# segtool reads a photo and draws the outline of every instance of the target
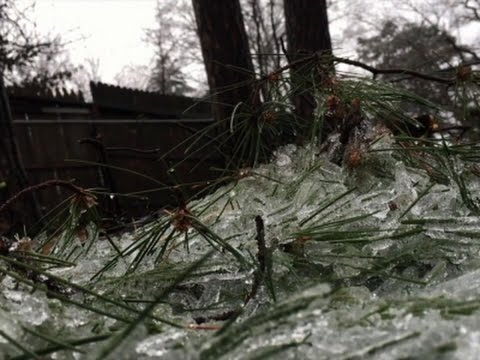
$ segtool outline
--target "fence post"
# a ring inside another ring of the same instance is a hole
[[[107,150],[102,140],[101,134],[97,134],[96,139],[86,138],[80,139],[78,142],[81,144],[89,144],[93,146],[97,153],[98,157],[98,161],[101,165],[100,164],[100,169],[103,180],[101,185],[106,188],[112,193],[117,194],[118,191],[109,166],[108,155]],[[114,208],[113,211],[114,213],[118,214],[120,210],[120,204],[118,200],[118,196],[114,194],[113,203]]]
[[[0,182],[4,181],[6,185],[4,189],[4,196],[7,197],[14,192],[25,188],[29,185],[27,175],[20,158],[15,136],[13,130],[13,121],[8,98],[5,87],[3,75],[0,72],[0,146],[1,154],[0,163],[5,165],[6,171],[0,175],[7,177],[4,179],[0,179]],[[23,214],[34,218],[23,222],[30,225],[41,218],[41,211],[36,197],[33,193],[30,198],[31,202],[23,204],[27,214]],[[14,182],[12,187],[12,178]]]

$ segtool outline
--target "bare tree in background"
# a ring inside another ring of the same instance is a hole
[[[285,20],[281,0],[243,0],[241,2],[247,34],[249,39],[253,61],[257,72],[261,75],[267,74],[275,69],[280,67],[282,55],[281,38],[285,33]]]
[[[202,54],[197,34],[197,27],[191,1],[187,0],[165,0],[157,3],[157,27],[147,30],[147,42],[153,46],[156,52],[155,58],[152,65],[152,76],[148,89],[162,92],[172,88],[178,89],[174,92],[199,95],[204,93],[206,81],[197,64],[203,64]],[[283,2],[279,0],[240,0],[241,7],[255,70],[259,74],[265,74],[280,66],[282,49],[280,43],[280,38],[285,35],[284,25]],[[196,89],[184,88],[181,84],[193,85]]]
[[[93,57],[85,58],[84,65],[79,66],[89,75],[90,80],[96,82],[100,81],[101,77],[101,72],[100,59],[98,58]]]
[[[452,49],[460,58],[462,62],[480,61],[478,54],[478,47],[468,46],[461,43],[461,38],[462,28],[473,23],[478,23],[480,19],[478,16],[480,10],[478,1],[474,0],[439,0],[435,2],[431,0],[416,4],[410,0],[406,4],[409,9],[419,18],[421,23],[438,28]]]
[[[90,87],[90,82],[101,82],[101,72],[100,59],[93,57],[88,57],[83,60],[82,64],[78,66],[72,76],[71,81],[74,87],[79,90],[87,101],[91,101],[92,99]]]
[[[468,20],[473,21],[480,21],[480,0],[456,0],[458,4],[466,10],[466,12],[463,16]]]
[[[115,81],[118,86],[141,90],[148,90],[151,76],[152,70],[149,66],[145,65],[138,65],[131,64],[123,66],[119,73],[115,75]]]
[[[206,81],[197,64],[203,64],[201,49],[197,34],[197,27],[191,1],[187,0],[165,0],[157,3],[157,27],[147,30],[147,42],[154,47],[156,54],[151,66],[152,70],[151,80],[146,89],[162,92],[174,88],[176,93],[191,94],[198,95],[203,94],[206,87]],[[265,75],[281,65],[282,53],[280,38],[285,35],[285,20],[283,10],[283,2],[279,0],[240,0],[244,22],[252,56],[253,65],[257,74]],[[184,88],[184,84],[194,86],[196,89]]]
[[[376,24],[376,30],[371,30],[371,35],[358,38],[357,50],[361,59],[366,62],[381,68],[402,68],[446,76],[449,71],[453,77],[458,66],[462,64],[478,64],[480,59],[475,48],[461,43],[459,37],[464,27],[469,24],[476,21],[473,13],[466,6],[474,1],[456,0],[427,0],[421,1],[407,0],[398,5],[401,12],[393,16],[386,14],[384,19],[379,19]],[[399,85],[451,109],[455,107],[454,89],[441,84],[421,81],[417,79],[399,76],[392,81],[401,81]]]
[[[461,46],[456,44],[455,38],[439,28],[435,25],[416,23],[397,24],[391,21],[386,21],[380,32],[372,36],[358,39],[358,50],[360,59],[370,64],[382,69],[397,68],[411,69],[425,73],[441,73],[448,70],[455,72],[458,64],[466,60],[463,51],[460,51]],[[390,77],[386,78],[398,82],[398,86],[402,86],[415,93],[445,106],[452,105],[451,88],[445,85],[402,76]],[[414,113],[418,109],[411,109]]]
[[[0,180],[3,184],[0,198],[4,198],[28,185],[27,175],[21,161],[15,136],[13,131],[12,118],[5,86],[6,81],[14,81],[8,77],[27,68],[42,54],[49,54],[52,49],[52,42],[38,40],[35,34],[27,32],[25,24],[28,20],[25,17],[23,12],[17,8],[12,0],[5,0],[0,3],[0,166]],[[38,215],[38,207],[34,197],[26,206],[32,222],[34,216]]]
[[[27,17],[27,13],[34,4],[21,9],[13,0],[2,0],[0,4],[0,70],[4,77],[5,85],[35,86],[52,89],[62,85],[71,78],[73,67],[65,55],[63,43],[59,37],[42,37],[36,33],[34,25]]]
[[[335,39],[336,51],[350,50],[356,46],[358,37],[366,38],[374,36],[381,32],[386,22],[390,22],[400,27],[414,23],[427,26],[434,26],[447,35],[456,40],[456,45],[463,43],[461,35],[465,33],[464,26],[476,21],[475,16],[475,11],[479,6],[479,0],[411,0],[397,1],[393,0],[380,2],[373,0],[334,0],[331,5],[331,9],[334,16],[331,22],[342,17],[347,25],[343,30],[340,37]],[[390,10],[393,5],[396,10],[393,14]],[[470,50],[476,51],[476,47],[468,46]]]
[[[201,63],[201,53],[196,32],[196,26],[191,3],[187,0],[165,0],[161,1],[157,1],[156,18],[156,28],[146,30],[146,41],[155,48],[155,55],[153,61],[151,74],[148,86],[148,90],[157,91],[163,94],[175,94],[180,95],[191,94],[195,92],[191,86],[195,81],[191,74],[191,69],[192,63]]]

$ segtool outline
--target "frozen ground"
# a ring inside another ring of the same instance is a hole
[[[433,183],[427,169],[412,168],[387,149],[392,146],[387,138],[375,143],[358,167],[348,170],[329,163],[312,148],[298,148],[290,144],[277,152],[272,162],[252,170],[206,197],[187,205],[197,224],[188,228],[187,236],[177,233],[170,237],[169,216],[113,240],[94,239],[91,247],[72,243],[54,256],[61,258],[67,253],[80,252],[74,266],[45,269],[47,273],[56,275],[57,291],[37,280],[37,290],[12,278],[27,271],[4,261],[1,268],[7,271],[1,282],[0,323],[0,349],[6,358],[28,358],[28,351],[42,350],[53,359],[88,359],[109,357],[115,359],[261,359],[269,358],[304,359],[477,359],[480,352],[480,221],[474,207],[465,205],[466,196],[476,203],[480,188],[478,179],[468,171],[470,167],[452,156],[450,178]],[[259,290],[246,302],[258,273],[256,216],[260,216],[265,225],[267,272],[262,272]],[[203,263],[187,274],[181,282],[175,281],[194,263],[207,255]],[[144,248],[137,244],[151,244],[151,251],[136,264]],[[55,346],[59,349],[73,346],[82,353],[68,350],[53,352]],[[238,315],[225,320],[218,319],[229,312]],[[460,174],[469,193],[457,182]],[[164,232],[153,238],[153,233],[165,228]]]

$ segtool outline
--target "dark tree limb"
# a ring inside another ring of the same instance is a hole
[[[87,138],[83,138],[77,141],[81,144],[89,144],[93,146],[97,152],[99,158],[99,162],[103,165],[107,166],[100,166],[100,171],[103,176],[103,180],[107,183],[101,185],[108,188],[110,192],[114,193],[118,192],[111,170],[108,166],[109,164],[109,159],[107,149],[108,149],[101,140],[100,134],[97,139]],[[113,197],[113,203],[114,207],[113,212],[117,213],[121,210],[120,203],[117,197]]]
[[[331,61],[338,63],[342,63],[363,69],[371,73],[375,77],[378,75],[406,75],[424,80],[431,81],[448,85],[452,85],[463,79],[459,79],[457,76],[453,77],[441,77],[420,72],[408,69],[400,68],[383,69],[374,67],[359,61],[339,57],[331,56]],[[318,52],[303,58],[293,61],[282,67],[261,78],[260,81],[265,81],[279,76],[286,71],[299,65],[310,63],[314,63],[318,61],[324,61],[325,57],[330,57],[324,53]],[[460,64],[457,68],[467,67],[478,62],[471,62],[464,65]],[[407,78],[403,78],[399,80],[404,80]]]
[[[455,78],[445,78],[427,74],[407,69],[398,68],[384,69],[380,69],[355,60],[346,59],[346,58],[333,57],[333,61],[350,65],[369,71],[375,77],[380,74],[389,75],[401,74],[405,75],[409,75],[413,77],[421,79],[445,84],[450,85],[456,82],[458,80]]]
[[[463,3],[465,8],[471,11],[473,17],[476,21],[480,21],[480,12],[478,7],[479,5],[478,1],[476,1],[476,6],[474,5],[470,5],[470,0],[464,0],[464,2]]]

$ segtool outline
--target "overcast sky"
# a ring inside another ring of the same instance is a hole
[[[114,77],[127,65],[149,65],[154,49],[141,40],[145,37],[145,29],[155,27],[156,0],[36,0],[35,9],[27,15],[37,24],[38,33],[60,34],[63,40],[69,42],[68,49],[72,60],[77,66],[86,58],[100,59],[100,72],[102,81],[114,83]],[[476,43],[480,27],[476,23],[471,29],[467,29],[457,36],[467,43]],[[392,0],[376,0],[374,10],[371,6],[363,11],[371,12],[391,11]],[[333,23],[330,30],[334,39],[339,38],[347,24],[341,20]],[[336,52],[343,56],[349,56],[354,55],[344,39],[336,47]],[[16,0],[20,6],[31,4],[33,0]],[[399,5],[403,4],[405,0],[399,0]],[[421,3],[427,0],[413,0]],[[387,4],[389,9],[383,9]],[[336,11],[344,12],[340,8]],[[347,6],[353,3],[346,2]],[[355,1],[361,5],[364,3]]]
[[[121,70],[124,65],[132,64],[147,65],[153,55],[153,49],[142,42],[144,35],[144,29],[154,27],[156,0],[37,0],[32,18],[37,24],[38,33],[61,34],[63,39],[72,42],[68,47],[73,61],[78,64],[85,58],[100,58],[100,69],[103,81],[113,82],[115,75]],[[28,0],[19,0],[25,3],[32,3]]]

